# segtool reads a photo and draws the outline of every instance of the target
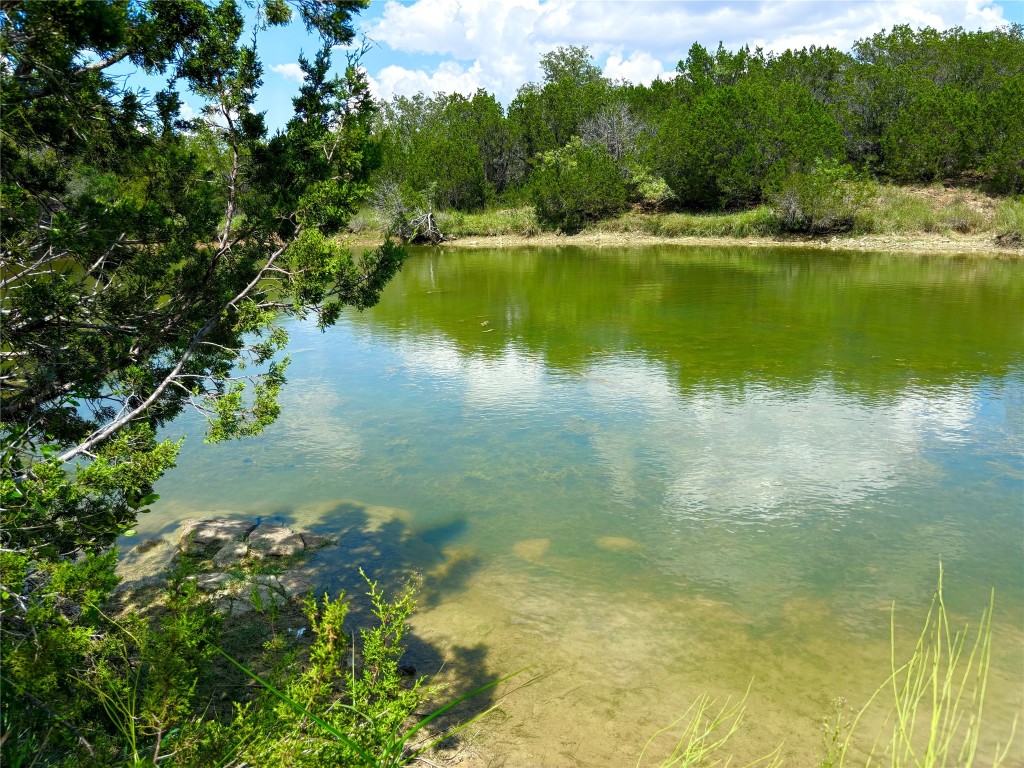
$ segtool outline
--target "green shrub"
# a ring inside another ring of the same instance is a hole
[[[627,185],[616,162],[602,146],[585,146],[578,137],[574,137],[568,144],[559,149],[543,153],[538,158],[538,163],[531,178],[531,194],[538,223],[545,229],[559,229],[567,233],[577,233],[587,224],[620,212],[626,208],[628,199]]]
[[[301,663],[298,649],[292,649],[285,664],[275,664],[279,680],[264,680],[232,660],[260,683],[263,689],[255,701],[239,710],[228,732],[221,732],[221,738],[236,738],[242,745],[235,757],[259,766],[396,765],[405,764],[403,726],[424,699],[426,677],[406,682],[399,671],[407,620],[415,608],[414,587],[410,582],[393,601],[387,600],[375,582],[367,580],[375,625],[360,631],[360,657],[357,665],[355,636],[345,630],[348,603],[341,599],[306,600],[304,610],[313,640]]]
[[[806,89],[791,82],[774,86],[758,78],[747,78],[732,86],[715,88],[700,96],[691,104],[683,103],[665,112],[655,143],[656,166],[681,205],[703,209],[744,207],[762,202],[766,190],[786,174],[811,168],[818,157],[842,157],[844,141],[841,129],[826,107],[816,101]]]
[[[675,196],[665,179],[661,176],[642,165],[633,165],[629,170],[631,185],[634,191],[633,200],[639,206],[647,210],[657,210],[661,209],[674,200]]]
[[[1021,194],[1024,190],[1024,73],[1007,78],[988,98],[984,106],[983,146],[985,150],[982,164],[988,175],[991,187],[995,192],[1005,194]]]
[[[833,161],[819,161],[810,171],[791,173],[770,194],[771,205],[784,230],[817,234],[846,231],[853,228],[858,213],[868,200],[872,192],[870,184],[857,179],[850,165],[841,165]]]
[[[981,126],[977,96],[953,86],[929,87],[920,92],[885,130],[881,141],[885,169],[893,178],[905,181],[928,181],[956,176],[975,165],[978,151],[978,140]]]
[[[3,561],[2,696],[0,710],[3,732],[0,761],[4,765],[54,764],[198,766],[241,760],[259,766],[345,765],[394,766],[407,764],[417,753],[406,744],[431,716],[412,718],[429,690],[425,678],[406,680],[400,668],[409,617],[416,605],[412,581],[393,599],[387,599],[377,584],[368,580],[368,598],[375,621],[355,634],[344,626],[349,604],[343,599],[307,599],[303,608],[310,632],[287,634],[274,629],[280,610],[261,610],[223,629],[208,600],[199,594],[187,560],[181,560],[160,596],[151,595],[153,619],[132,614],[119,618],[102,606],[115,585],[115,552],[55,564],[32,572],[8,556]],[[241,663],[214,664],[226,643],[243,652],[246,663],[268,671],[266,687],[244,686],[245,677],[229,676]],[[261,648],[253,637],[270,637]],[[218,713],[218,700],[229,706]]]

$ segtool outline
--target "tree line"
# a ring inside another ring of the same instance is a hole
[[[855,178],[885,179],[900,183],[958,182],[978,186],[1000,195],[1024,192],[1024,27],[1016,24],[987,32],[898,26],[857,41],[849,52],[817,46],[776,54],[750,48],[709,50],[695,42],[671,79],[640,85],[605,78],[586,47],[563,46],[541,57],[542,82],[523,84],[506,110],[492,93],[400,96],[383,105],[374,124],[377,187],[433,206],[469,212],[495,204],[534,204],[541,224],[571,230],[634,205],[650,209],[733,210],[764,202],[811,177],[820,187]]]

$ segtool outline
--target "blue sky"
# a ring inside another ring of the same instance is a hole
[[[730,50],[746,44],[780,52],[790,47],[827,44],[847,51],[855,40],[902,22],[917,27],[990,29],[1012,22],[1024,23],[1024,0],[556,0],[386,0],[374,3],[358,20],[359,31],[375,43],[363,62],[376,95],[384,98],[421,91],[470,93],[482,86],[507,104],[522,83],[539,79],[539,56],[561,45],[587,45],[607,76],[645,83],[671,74],[694,40],[714,49],[721,40]],[[259,46],[266,70],[259,108],[266,110],[270,127],[282,125],[291,112],[290,99],[301,77],[296,64],[300,50],[311,54],[317,45],[296,22],[288,28],[267,31]],[[190,108],[198,110],[199,104],[185,95]]]

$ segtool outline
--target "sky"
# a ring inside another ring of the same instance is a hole
[[[356,22],[360,33],[373,43],[362,62],[376,95],[384,99],[419,92],[471,93],[484,87],[507,106],[521,84],[541,79],[538,64],[541,55],[561,45],[586,45],[607,77],[647,84],[657,77],[669,77],[695,40],[714,51],[720,41],[731,51],[745,44],[776,52],[813,45],[850,49],[854,41],[897,24],[944,29],[956,26],[988,30],[1013,22],[1024,23],[1024,0],[405,0],[375,0]],[[301,50],[311,56],[317,43],[295,22],[288,29],[268,31],[259,48],[266,67],[263,95],[258,103],[272,128],[281,126],[291,114],[290,98],[302,78],[296,61]],[[199,108],[186,97],[189,108]]]

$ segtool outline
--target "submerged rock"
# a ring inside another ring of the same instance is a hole
[[[550,539],[546,538],[537,538],[522,540],[513,545],[513,550],[516,555],[522,559],[531,562],[541,559],[546,553],[550,546]]]
[[[221,548],[225,545],[245,538],[255,528],[257,524],[245,520],[225,518],[190,519],[182,523],[179,539],[179,547],[186,553],[201,553],[214,548]]]
[[[603,549],[611,551],[632,551],[639,550],[642,546],[636,541],[626,537],[614,536],[601,537],[596,540],[596,544]]]

